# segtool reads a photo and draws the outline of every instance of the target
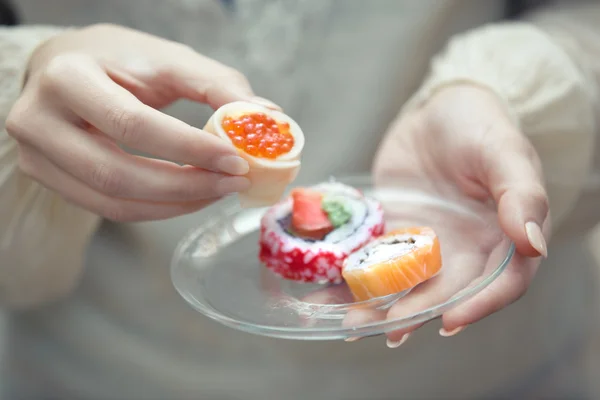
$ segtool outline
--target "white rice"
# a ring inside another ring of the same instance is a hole
[[[433,245],[433,240],[430,236],[409,234],[401,234],[377,239],[350,255],[346,260],[344,266],[345,271],[361,269],[367,269],[374,265],[382,263],[409,253],[412,249],[422,247]],[[412,239],[415,243],[408,243]],[[399,241],[398,244],[393,242]]]

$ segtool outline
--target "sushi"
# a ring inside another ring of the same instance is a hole
[[[384,228],[383,210],[381,204],[374,199],[365,196],[355,188],[336,182],[327,182],[308,188],[298,188],[293,190],[290,196],[269,209],[261,219],[259,258],[271,271],[283,278],[296,281],[318,283],[339,283],[343,281],[342,272],[343,262],[347,256],[373,239],[383,234]]]
[[[442,261],[439,240],[433,229],[426,227],[415,227],[393,231],[381,236],[347,257],[344,263],[342,275],[354,297],[358,301],[399,293],[412,288],[436,275],[442,266]]]
[[[227,141],[237,148],[239,155],[247,160],[250,166],[250,170],[246,176],[251,182],[251,187],[247,191],[239,193],[240,204],[244,208],[271,206],[280,200],[286,188],[296,177],[299,171],[301,163],[301,156],[305,141],[303,132],[296,122],[284,113],[254,103],[242,102],[233,102],[224,105],[215,111],[203,129]]]

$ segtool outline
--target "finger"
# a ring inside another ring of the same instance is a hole
[[[246,101],[256,103],[275,110],[282,111],[281,107],[269,100],[255,95],[246,77],[238,71],[197,53],[190,49],[182,56],[176,58],[176,62],[168,63],[161,68],[158,74],[145,75],[140,71],[131,71],[118,64],[106,63],[105,68],[111,79],[132,93],[143,102],[155,108],[160,108],[170,104],[174,101],[183,98],[209,105],[215,110],[225,104],[236,101]]]
[[[225,104],[236,101],[244,101],[253,102],[275,110],[281,111],[281,107],[269,100],[255,95],[247,78],[241,72],[202,56],[194,57],[187,62],[180,62],[170,65],[166,77],[175,88],[190,100],[207,104],[213,109],[217,109]]]
[[[445,313],[442,318],[444,330],[448,332],[459,330],[484,318],[506,307],[521,298],[526,292],[540,265],[540,258],[531,258],[515,252],[506,269],[488,286],[468,300]],[[503,240],[491,252],[481,277],[475,280],[461,292],[470,291],[479,284],[484,284],[483,280],[490,278],[495,270],[504,262],[511,243],[507,240]],[[547,232],[551,227],[548,218],[543,227],[543,231]]]
[[[471,275],[466,273],[450,275],[451,271],[455,270],[459,267],[451,267],[441,271],[438,275],[416,287],[407,295],[392,306],[388,312],[387,317],[388,321],[403,319],[414,319],[414,317],[425,312],[435,306],[444,303],[454,296],[459,289],[465,287],[472,279]],[[395,343],[402,341],[408,333],[410,333],[423,326],[425,322],[418,322],[404,328],[389,332],[387,334],[389,341]],[[451,262],[459,266],[477,265],[481,261],[478,255],[466,251],[464,254],[459,254],[453,255]]]
[[[163,78],[168,81],[169,85],[188,99],[210,105],[214,110],[225,104],[236,101],[245,101],[254,102],[275,110],[282,110],[279,106],[269,100],[255,95],[251,86],[245,75],[239,71],[189,49],[182,58],[168,64],[163,73]]]
[[[217,199],[209,199],[187,203],[155,203],[132,201],[113,198],[98,192],[82,183],[60,169],[46,158],[30,148],[22,147],[19,154],[19,166],[24,173],[39,182],[45,187],[58,193],[67,201],[75,204],[93,213],[113,221],[124,222],[134,222],[166,219],[194,212],[205,207]]]
[[[519,132],[506,136],[495,135],[499,145],[488,147],[484,154],[484,182],[489,189],[497,205],[500,225],[505,233],[515,242],[518,252],[523,255],[531,257],[543,256],[547,258],[547,247],[542,228],[547,218],[549,210],[548,197],[545,189],[539,160],[531,144]]]
[[[358,308],[350,310],[344,317],[341,325],[345,328],[349,328],[354,329],[358,327],[374,324],[384,321],[386,318],[386,310],[371,309],[364,307],[366,308]],[[365,336],[356,335],[350,337],[344,340],[348,342],[353,342],[364,338]]]
[[[346,284],[340,284],[331,286],[311,292],[306,295],[301,299],[303,303],[311,305],[305,325],[310,326],[311,322],[315,322],[315,314],[319,314],[321,311],[317,305],[324,305],[322,312],[330,314],[333,310],[326,305],[343,305],[350,308],[342,320],[342,326],[347,329],[352,329],[369,324],[384,321],[386,317],[386,311],[381,309],[376,309],[366,305],[362,305],[354,303],[353,295]],[[351,342],[361,339],[362,335],[347,337],[346,341]]]
[[[526,292],[539,266],[539,259],[532,259],[516,253],[509,267],[501,274],[487,287],[477,294],[471,299],[444,314],[442,318],[443,326],[444,331],[449,332],[460,330],[469,325],[479,321],[504,308],[521,298]],[[474,282],[475,285],[481,282]]]
[[[142,103],[128,91],[113,82],[93,60],[76,56],[63,56],[54,60],[45,77],[45,87],[64,102],[70,110],[116,141],[129,147],[160,158],[180,163],[193,165],[208,170],[236,175],[245,175],[249,168],[248,163],[237,155],[236,149],[225,141],[211,134],[191,126]]]
[[[134,200],[145,200],[155,202],[187,202],[220,197],[247,189],[251,183],[244,177],[223,175],[189,166],[180,166],[170,162],[129,155],[107,140],[101,135],[91,134],[66,122],[50,119],[43,122],[48,133],[42,142],[38,139],[32,140],[28,153],[34,154],[38,158],[44,154],[52,163],[98,192],[113,197]]]
[[[343,284],[339,284],[337,285],[329,286],[309,293],[302,297],[302,302],[321,305],[327,305],[348,304],[353,303],[354,299],[347,285]]]

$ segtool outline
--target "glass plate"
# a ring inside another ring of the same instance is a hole
[[[241,209],[234,198],[223,200],[198,228],[191,231],[178,245],[171,263],[171,277],[177,291],[197,311],[227,326],[255,334],[280,338],[306,340],[333,340],[376,335],[421,324],[438,317],[477,294],[497,278],[507,266],[514,252],[514,244],[501,232],[493,204],[474,201],[463,196],[452,187],[413,179],[395,179],[393,184],[373,184],[369,176],[354,176],[335,180],[354,187],[379,200],[384,207],[386,230],[404,226],[431,226],[440,239],[443,267],[436,276],[408,292],[355,303],[346,285],[323,285],[292,282],[279,278],[262,265],[258,258],[258,233],[260,220],[266,209]]]

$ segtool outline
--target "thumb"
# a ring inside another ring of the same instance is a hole
[[[497,146],[490,146],[486,149],[483,162],[485,184],[496,202],[498,209],[499,222],[506,235],[514,242],[519,253],[527,257],[547,256],[547,249],[546,240],[542,227],[548,226],[549,208],[548,197],[544,185],[540,161],[531,143],[519,132],[511,132],[510,136],[502,135],[495,135],[500,141]]]

